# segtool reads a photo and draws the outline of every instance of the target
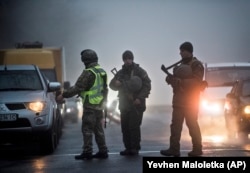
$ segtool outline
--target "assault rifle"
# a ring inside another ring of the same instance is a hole
[[[182,58],[181,60],[167,67],[164,67],[166,66],[162,64],[161,69],[162,71],[166,73],[169,77],[173,77],[173,74],[169,73],[168,70],[176,66],[182,62]]]
[[[164,71],[171,79],[173,76],[173,74],[169,73],[168,70],[176,66],[182,62],[182,58],[181,60],[167,67],[165,67],[162,63],[161,70]],[[201,81],[200,86],[200,90],[203,91],[208,85],[207,81],[203,81],[205,80]]]
[[[125,80],[123,80],[121,81],[124,89],[125,90],[125,94],[127,94],[128,99],[130,102],[133,108],[137,114],[138,114],[137,110],[134,104],[132,104],[134,103],[130,101],[130,98],[132,98],[132,95],[129,94],[130,92],[128,88],[127,84]],[[114,76],[118,73],[116,72],[118,72],[116,68],[113,68],[111,71]]]
[[[128,98],[130,98],[129,92],[130,94],[130,92],[127,85],[126,81],[124,79],[120,79],[126,94],[127,94]],[[117,73],[118,72],[116,68],[114,68],[110,71],[113,73],[114,77]]]
[[[108,112],[107,108],[108,110],[107,105],[107,98],[105,98],[105,102],[103,103],[105,103],[104,107],[105,105],[104,112],[104,128],[106,128],[107,120],[107,116]],[[107,97],[107,96],[106,95],[106,97]]]
[[[117,74],[117,69],[115,68],[114,67],[111,71],[114,76]]]
[[[104,112],[104,128],[108,127],[107,126],[107,120],[108,110],[107,105],[105,105]],[[106,102],[106,104],[107,104],[107,103]]]

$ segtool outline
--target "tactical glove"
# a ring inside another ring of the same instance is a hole
[[[170,75],[167,75],[165,79],[165,81],[168,83],[166,84],[171,84],[171,82],[174,77]]]
[[[181,79],[170,75],[167,75],[165,79],[165,81],[169,84],[173,86],[178,86],[181,81]]]

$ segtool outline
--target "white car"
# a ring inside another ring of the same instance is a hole
[[[0,65],[0,145],[16,145],[33,142],[39,143],[42,151],[49,154],[54,151],[57,146],[59,140],[62,132],[62,118],[55,99],[55,92],[60,90],[61,84],[57,82],[49,82],[43,75],[38,67],[34,65]]]
[[[241,79],[244,79],[250,77],[250,62],[234,62],[230,63],[204,63],[205,69],[204,80],[206,80],[208,84],[207,88],[201,93],[200,110],[200,120],[203,126],[208,125],[215,125],[217,124],[222,127],[225,127],[224,108],[225,104],[225,100],[226,94],[230,92],[234,81]]]

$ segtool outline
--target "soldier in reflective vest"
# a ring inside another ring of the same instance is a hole
[[[98,63],[98,58],[96,53],[93,50],[88,49],[81,51],[81,59],[84,64],[86,68],[84,69],[82,73],[77,80],[74,86],[71,87],[56,98],[59,100],[77,95],[80,95],[82,99],[83,109],[82,123],[83,145],[83,150],[81,154],[75,156],[75,159],[89,159],[96,158],[103,159],[108,158],[108,150],[106,145],[105,136],[103,128],[103,112],[106,102],[108,92],[107,81],[107,76],[106,71],[102,69]],[[92,143],[93,139],[93,133],[99,150],[96,154],[92,155],[93,149],[93,145]]]

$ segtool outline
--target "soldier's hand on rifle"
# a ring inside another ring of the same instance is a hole
[[[172,87],[178,87],[180,85],[181,81],[182,80],[176,77],[173,77],[170,84],[171,84]]]
[[[174,76],[167,75],[165,79],[165,81],[168,83],[166,84],[171,84],[173,77]]]
[[[182,80],[176,77],[170,76],[168,75],[165,80],[167,80],[165,81],[173,87],[176,87],[180,85],[181,81]]]

